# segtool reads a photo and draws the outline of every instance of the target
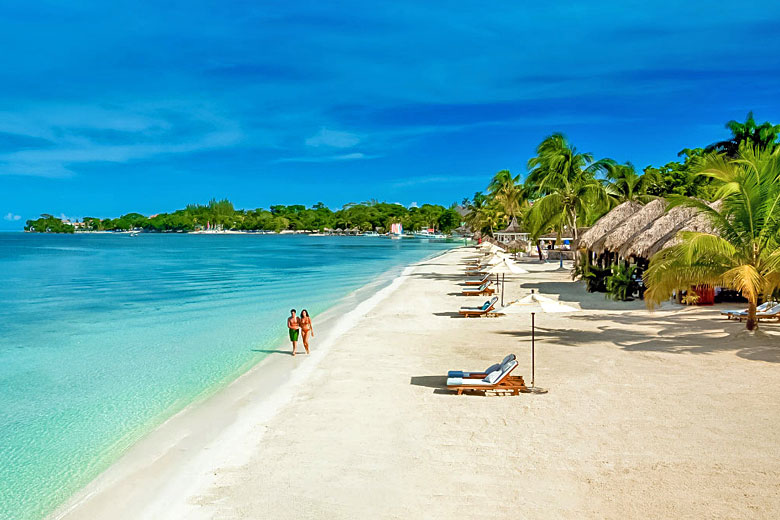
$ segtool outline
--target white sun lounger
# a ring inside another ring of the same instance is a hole
[[[474,378],[483,378],[495,370],[500,369],[510,362],[515,360],[516,356],[513,354],[508,354],[499,364],[493,364],[482,372],[454,371],[448,371],[448,378],[461,378],[465,379]]]
[[[725,315],[729,320],[733,317],[742,315],[746,316],[749,310],[745,309],[743,310],[725,310],[720,312],[721,315]],[[756,307],[756,312],[762,312],[766,311],[776,304],[774,303],[776,302],[768,301]]]
[[[519,376],[515,377],[509,375],[516,368],[518,364],[517,360],[512,360],[501,368],[490,372],[484,379],[473,379],[457,377],[448,377],[447,382],[447,388],[451,390],[456,390],[459,396],[465,391],[485,391],[490,390],[503,391],[507,391],[515,395],[528,390],[524,383],[523,378]]]

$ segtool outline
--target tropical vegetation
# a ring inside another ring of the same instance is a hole
[[[138,213],[129,213],[116,218],[83,217],[82,221],[84,230],[99,231],[119,231],[137,229],[152,231],[178,231],[185,232],[207,227],[235,230],[261,230],[278,232],[288,230],[356,229],[363,231],[385,231],[394,223],[401,223],[407,229],[433,228],[447,233],[461,225],[461,217],[454,207],[446,208],[440,205],[425,204],[408,208],[398,204],[372,201],[348,204],[339,210],[333,211],[321,203],[308,207],[301,205],[274,205],[267,209],[238,210],[229,200],[211,200],[207,205],[193,204],[171,213],[161,213],[147,217]],[[50,215],[44,215],[41,219],[27,221],[26,230],[41,232],[73,232],[73,227]]]
[[[76,230],[73,225],[65,223],[62,219],[53,216],[49,214],[42,214],[40,218],[33,220],[28,220],[26,223],[25,230],[36,232],[57,233],[72,233]]]
[[[687,205],[707,216],[713,228],[712,232],[688,232],[682,234],[680,243],[663,250],[653,257],[644,277],[648,289],[645,295],[648,305],[655,305],[675,292],[699,286],[721,286],[739,290],[748,301],[747,329],[752,330],[758,326],[756,308],[760,299],[769,297],[780,288],[780,148],[774,145],[761,148],[746,140],[733,158],[714,152],[702,163],[700,174],[713,180],[717,188],[715,195],[720,202],[718,206],[711,206],[696,198],[684,197],[672,197],[671,205]]]

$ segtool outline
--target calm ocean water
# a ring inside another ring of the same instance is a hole
[[[137,439],[199,397],[225,385],[267,355],[255,350],[288,345],[283,339],[288,309],[307,307],[314,317],[354,290],[390,271],[400,272],[402,267],[455,245],[436,241],[358,237],[159,235],[77,235],[67,236],[0,233],[0,488],[0,519],[40,519],[99,473]]]

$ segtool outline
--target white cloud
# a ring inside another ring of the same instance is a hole
[[[152,105],[139,105],[107,109],[99,107],[83,107],[59,106],[51,107],[51,113],[43,113],[38,108],[18,115],[0,111],[0,131],[21,135],[46,139],[49,143],[38,148],[24,149],[0,154],[0,175],[13,175],[58,178],[72,177],[79,164],[98,162],[122,163],[171,154],[184,154],[204,150],[229,147],[241,141],[243,134],[237,123],[201,108],[184,109],[178,106]],[[122,132],[128,134],[125,142],[107,143],[84,134],[85,129]]]
[[[401,188],[429,184],[465,184],[473,182],[483,182],[483,177],[477,176],[431,176],[410,178],[391,183],[394,188]]]
[[[4,216],[4,220],[13,222],[21,220],[21,216],[10,212]]]
[[[348,148],[356,146],[361,140],[359,136],[353,133],[342,131],[338,131],[321,128],[319,132],[313,136],[305,140],[306,145],[313,147],[319,147]]]
[[[310,157],[306,156],[298,157],[281,158],[273,161],[275,163],[290,163],[294,162],[305,163],[317,163],[342,161],[363,160],[378,158],[381,155],[370,155],[359,152],[345,154],[324,156],[314,156]]]

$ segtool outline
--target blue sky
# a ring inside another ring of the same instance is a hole
[[[678,150],[726,138],[724,123],[754,110],[758,119],[780,122],[780,5],[773,1],[712,2],[492,2],[232,1],[10,1],[0,5],[0,229],[17,229],[42,212],[80,217],[168,211],[215,197],[229,197],[239,208],[323,201],[332,207],[373,198],[407,204],[426,201],[449,204],[482,189],[494,172],[506,168],[520,174],[541,138],[562,130],[579,149],[644,166],[675,160]]]

